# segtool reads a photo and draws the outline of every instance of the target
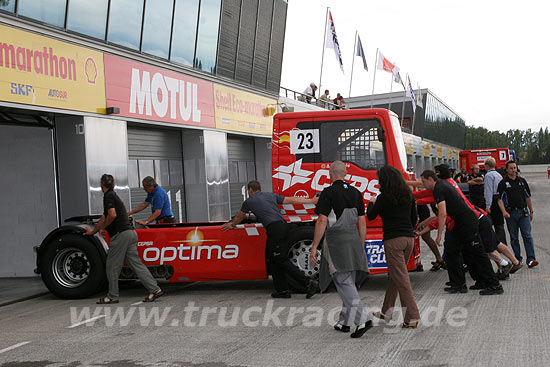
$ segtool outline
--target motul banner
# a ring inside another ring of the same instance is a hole
[[[106,95],[107,107],[120,107],[120,116],[197,126],[215,128],[215,120],[212,83],[175,72],[111,55],[105,55]]]

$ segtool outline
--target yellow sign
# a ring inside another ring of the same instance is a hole
[[[428,157],[431,155],[431,147],[429,143],[424,143],[423,146],[423,156]]]
[[[0,26],[0,100],[19,103],[98,113],[104,113],[106,108],[103,58],[102,53],[49,38],[4,26]]]
[[[436,149],[437,157],[439,158],[443,158],[443,147],[439,145],[436,145]]]
[[[214,84],[214,97],[216,128],[220,129],[272,136],[273,121],[268,112],[268,107],[273,107],[277,102],[276,100],[263,97],[250,93],[219,85]]]

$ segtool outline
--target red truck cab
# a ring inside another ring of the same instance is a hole
[[[330,185],[329,168],[332,161],[342,160],[347,166],[346,180],[363,194],[365,206],[372,197],[379,195],[379,187],[376,173],[377,169],[387,164],[395,167],[402,172],[406,179],[412,178],[406,170],[407,158],[400,124],[396,114],[384,109],[357,109],[351,110],[281,113],[274,116],[272,163],[273,171],[273,191],[284,196],[294,196],[311,197]],[[367,222],[367,236],[365,248],[372,274],[388,272],[382,240],[382,221],[378,218]],[[416,239],[414,250],[408,265],[409,270],[415,270],[420,263],[419,241]],[[311,208],[307,214],[316,217]]]
[[[460,162],[460,169],[465,168],[470,175],[472,172],[472,167],[477,164],[480,168],[480,170],[485,170],[484,162],[487,158],[492,157],[495,159],[497,170],[505,168],[507,160],[515,160],[515,155],[513,151],[507,148],[490,148],[488,149],[484,149],[464,150],[459,152]]]

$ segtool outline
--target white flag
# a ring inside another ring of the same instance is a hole
[[[330,48],[334,49],[335,55],[338,62],[340,66],[342,72],[344,72],[343,66],[343,62],[341,57],[341,53],[339,44],[335,29],[334,23],[332,17],[330,10],[329,12],[329,20],[327,24],[328,28],[326,31],[327,36],[326,43],[326,48]]]
[[[410,78],[407,74],[407,83],[406,94],[410,99],[411,97],[413,112],[415,112],[416,108],[416,99],[411,83]]]
[[[382,70],[393,73],[394,81],[396,83],[401,83],[404,89],[405,87],[399,73],[400,69],[391,62],[379,51],[378,53],[379,55],[378,59],[377,68],[378,70]]]
[[[422,95],[421,89],[419,83],[417,83],[417,92],[416,105],[421,108],[423,108]]]

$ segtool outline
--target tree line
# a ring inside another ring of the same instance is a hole
[[[465,140],[464,149],[503,148],[514,149],[518,160],[522,164],[546,164],[550,163],[550,132],[548,128],[542,128],[537,132],[530,129],[524,130],[517,129],[509,130],[505,133],[498,131],[490,131],[482,127],[466,126]]]

